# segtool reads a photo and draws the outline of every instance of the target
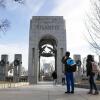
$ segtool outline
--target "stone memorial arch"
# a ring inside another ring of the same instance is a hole
[[[40,58],[41,56],[45,57],[49,57],[48,58],[53,56],[55,59],[55,69],[57,72],[58,79],[57,82],[60,83],[61,83],[63,68],[64,67],[62,63],[61,64],[61,59],[64,54],[65,54],[66,50],[66,34],[65,21],[63,17],[64,16],[33,16],[30,22],[30,26],[29,39],[29,64],[28,69],[29,83],[32,84],[37,84],[37,83],[39,80],[39,74],[40,62]],[[45,48],[48,48],[52,51],[48,52],[45,52],[44,50]],[[47,44],[51,45],[53,47],[49,47]]]

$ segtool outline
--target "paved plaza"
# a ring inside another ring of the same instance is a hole
[[[0,89],[0,100],[100,100],[100,94],[98,95],[89,95],[87,94],[88,90],[88,89],[75,88],[75,93],[73,94],[67,94],[63,93],[65,92],[65,88],[67,87],[60,85],[52,85],[52,83],[40,83],[36,85],[32,85],[30,86],[28,85],[14,88],[10,88]]]

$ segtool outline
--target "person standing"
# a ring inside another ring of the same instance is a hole
[[[66,60],[65,65],[65,71],[66,81],[67,91],[64,93],[74,93],[74,80],[73,71],[71,70],[71,66],[75,64],[76,64],[74,60],[71,58],[70,57],[70,52],[68,50],[65,55]]]
[[[56,71],[53,71],[52,75],[54,84],[56,85],[57,83],[57,75]]]
[[[65,73],[62,73],[62,85],[65,85]]]
[[[89,81],[90,89],[88,93],[88,94],[92,94],[96,95],[99,94],[95,81],[95,77],[96,75],[92,70],[92,64],[94,61],[94,57],[92,55],[88,55],[87,58],[86,62],[86,66],[87,76],[89,77]],[[93,87],[95,91],[93,94]]]

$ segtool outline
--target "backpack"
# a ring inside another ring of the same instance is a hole
[[[97,63],[96,62],[92,62],[92,72],[96,74],[99,72]]]
[[[76,64],[74,60],[70,58],[68,59],[67,60],[65,66],[65,72],[75,72],[76,70]]]
[[[71,65],[71,71],[74,72],[76,71],[77,67],[77,66],[78,65],[75,64]]]

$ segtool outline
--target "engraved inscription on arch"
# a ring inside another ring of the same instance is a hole
[[[57,25],[36,25],[35,29],[38,30],[59,30],[59,26]]]

